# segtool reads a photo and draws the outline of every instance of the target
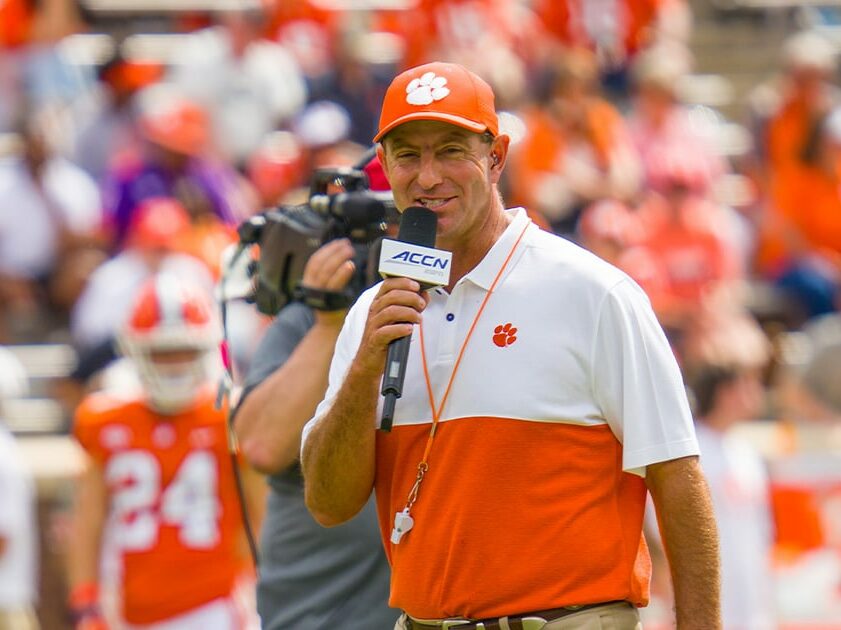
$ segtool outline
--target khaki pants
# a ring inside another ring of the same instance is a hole
[[[642,626],[637,609],[629,604],[620,602],[588,609],[568,615],[560,619],[547,622],[540,630],[642,630]],[[404,621],[407,615],[403,614],[397,621],[394,630],[404,630],[405,626]],[[453,630],[458,630],[458,626],[454,626]]]
[[[20,609],[0,609],[0,630],[39,630],[39,624],[36,616],[31,608],[22,608]]]

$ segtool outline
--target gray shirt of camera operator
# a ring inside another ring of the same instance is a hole
[[[325,528],[316,523],[304,505],[302,474],[297,464],[287,470],[269,477],[270,490],[260,543],[261,564],[257,592],[257,603],[263,630],[317,630],[339,628],[346,630],[391,630],[401,612],[387,607],[390,572],[382,547],[373,498],[352,521],[333,528]],[[301,303],[293,302],[282,309],[267,330],[251,362],[244,388],[243,398],[288,359],[314,322],[313,311]]]

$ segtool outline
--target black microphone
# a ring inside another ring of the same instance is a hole
[[[390,243],[398,245],[397,249],[386,247],[382,250],[380,262],[380,272],[387,275],[410,277],[419,281],[422,290],[441,284],[446,284],[446,279],[424,282],[421,270],[414,267],[445,270],[447,279],[449,275],[449,259],[438,257],[432,252],[444,253],[434,249],[437,226],[437,217],[433,211],[420,206],[406,208],[402,214],[397,240]],[[380,429],[387,432],[391,430],[395,410],[396,400],[401,397],[410,346],[411,334],[389,342],[381,390],[384,400]],[[418,246],[422,249],[405,245]]]

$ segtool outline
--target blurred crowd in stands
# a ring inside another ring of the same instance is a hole
[[[422,0],[398,3],[345,3],[310,0],[242,0],[214,10],[168,11],[156,45],[140,46],[134,35],[148,33],[139,12],[103,35],[90,8],[74,0],[5,0],[0,11],[0,345],[66,341],[78,352],[77,391],[61,391],[62,400],[71,407],[98,368],[109,362],[111,342],[139,285],[156,271],[171,270],[212,290],[219,279],[222,252],[237,239],[237,224],[266,208],[304,201],[314,168],[354,165],[370,147],[385,86],[400,69],[429,60],[457,61],[486,78],[498,96],[503,128],[513,139],[502,189],[507,206],[523,205],[541,226],[570,238],[626,271],[646,290],[681,363],[707,430],[721,434],[735,421],[753,418],[831,420],[841,415],[841,329],[836,320],[841,301],[841,102],[835,46],[814,32],[794,32],[768,66],[777,74],[752,90],[741,121],[751,136],[749,151],[731,152],[724,137],[727,122],[714,108],[682,102],[681,87],[693,71],[691,6],[684,0]],[[234,323],[242,369],[266,322],[249,306]],[[740,500],[725,495],[719,502],[756,501],[758,520],[768,516],[761,466],[750,467]],[[739,476],[726,470],[727,455],[721,455],[721,475]]]

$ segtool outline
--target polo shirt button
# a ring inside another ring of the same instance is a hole
[[[452,313],[448,313],[446,316],[447,321],[452,321],[455,319],[455,315]]]

